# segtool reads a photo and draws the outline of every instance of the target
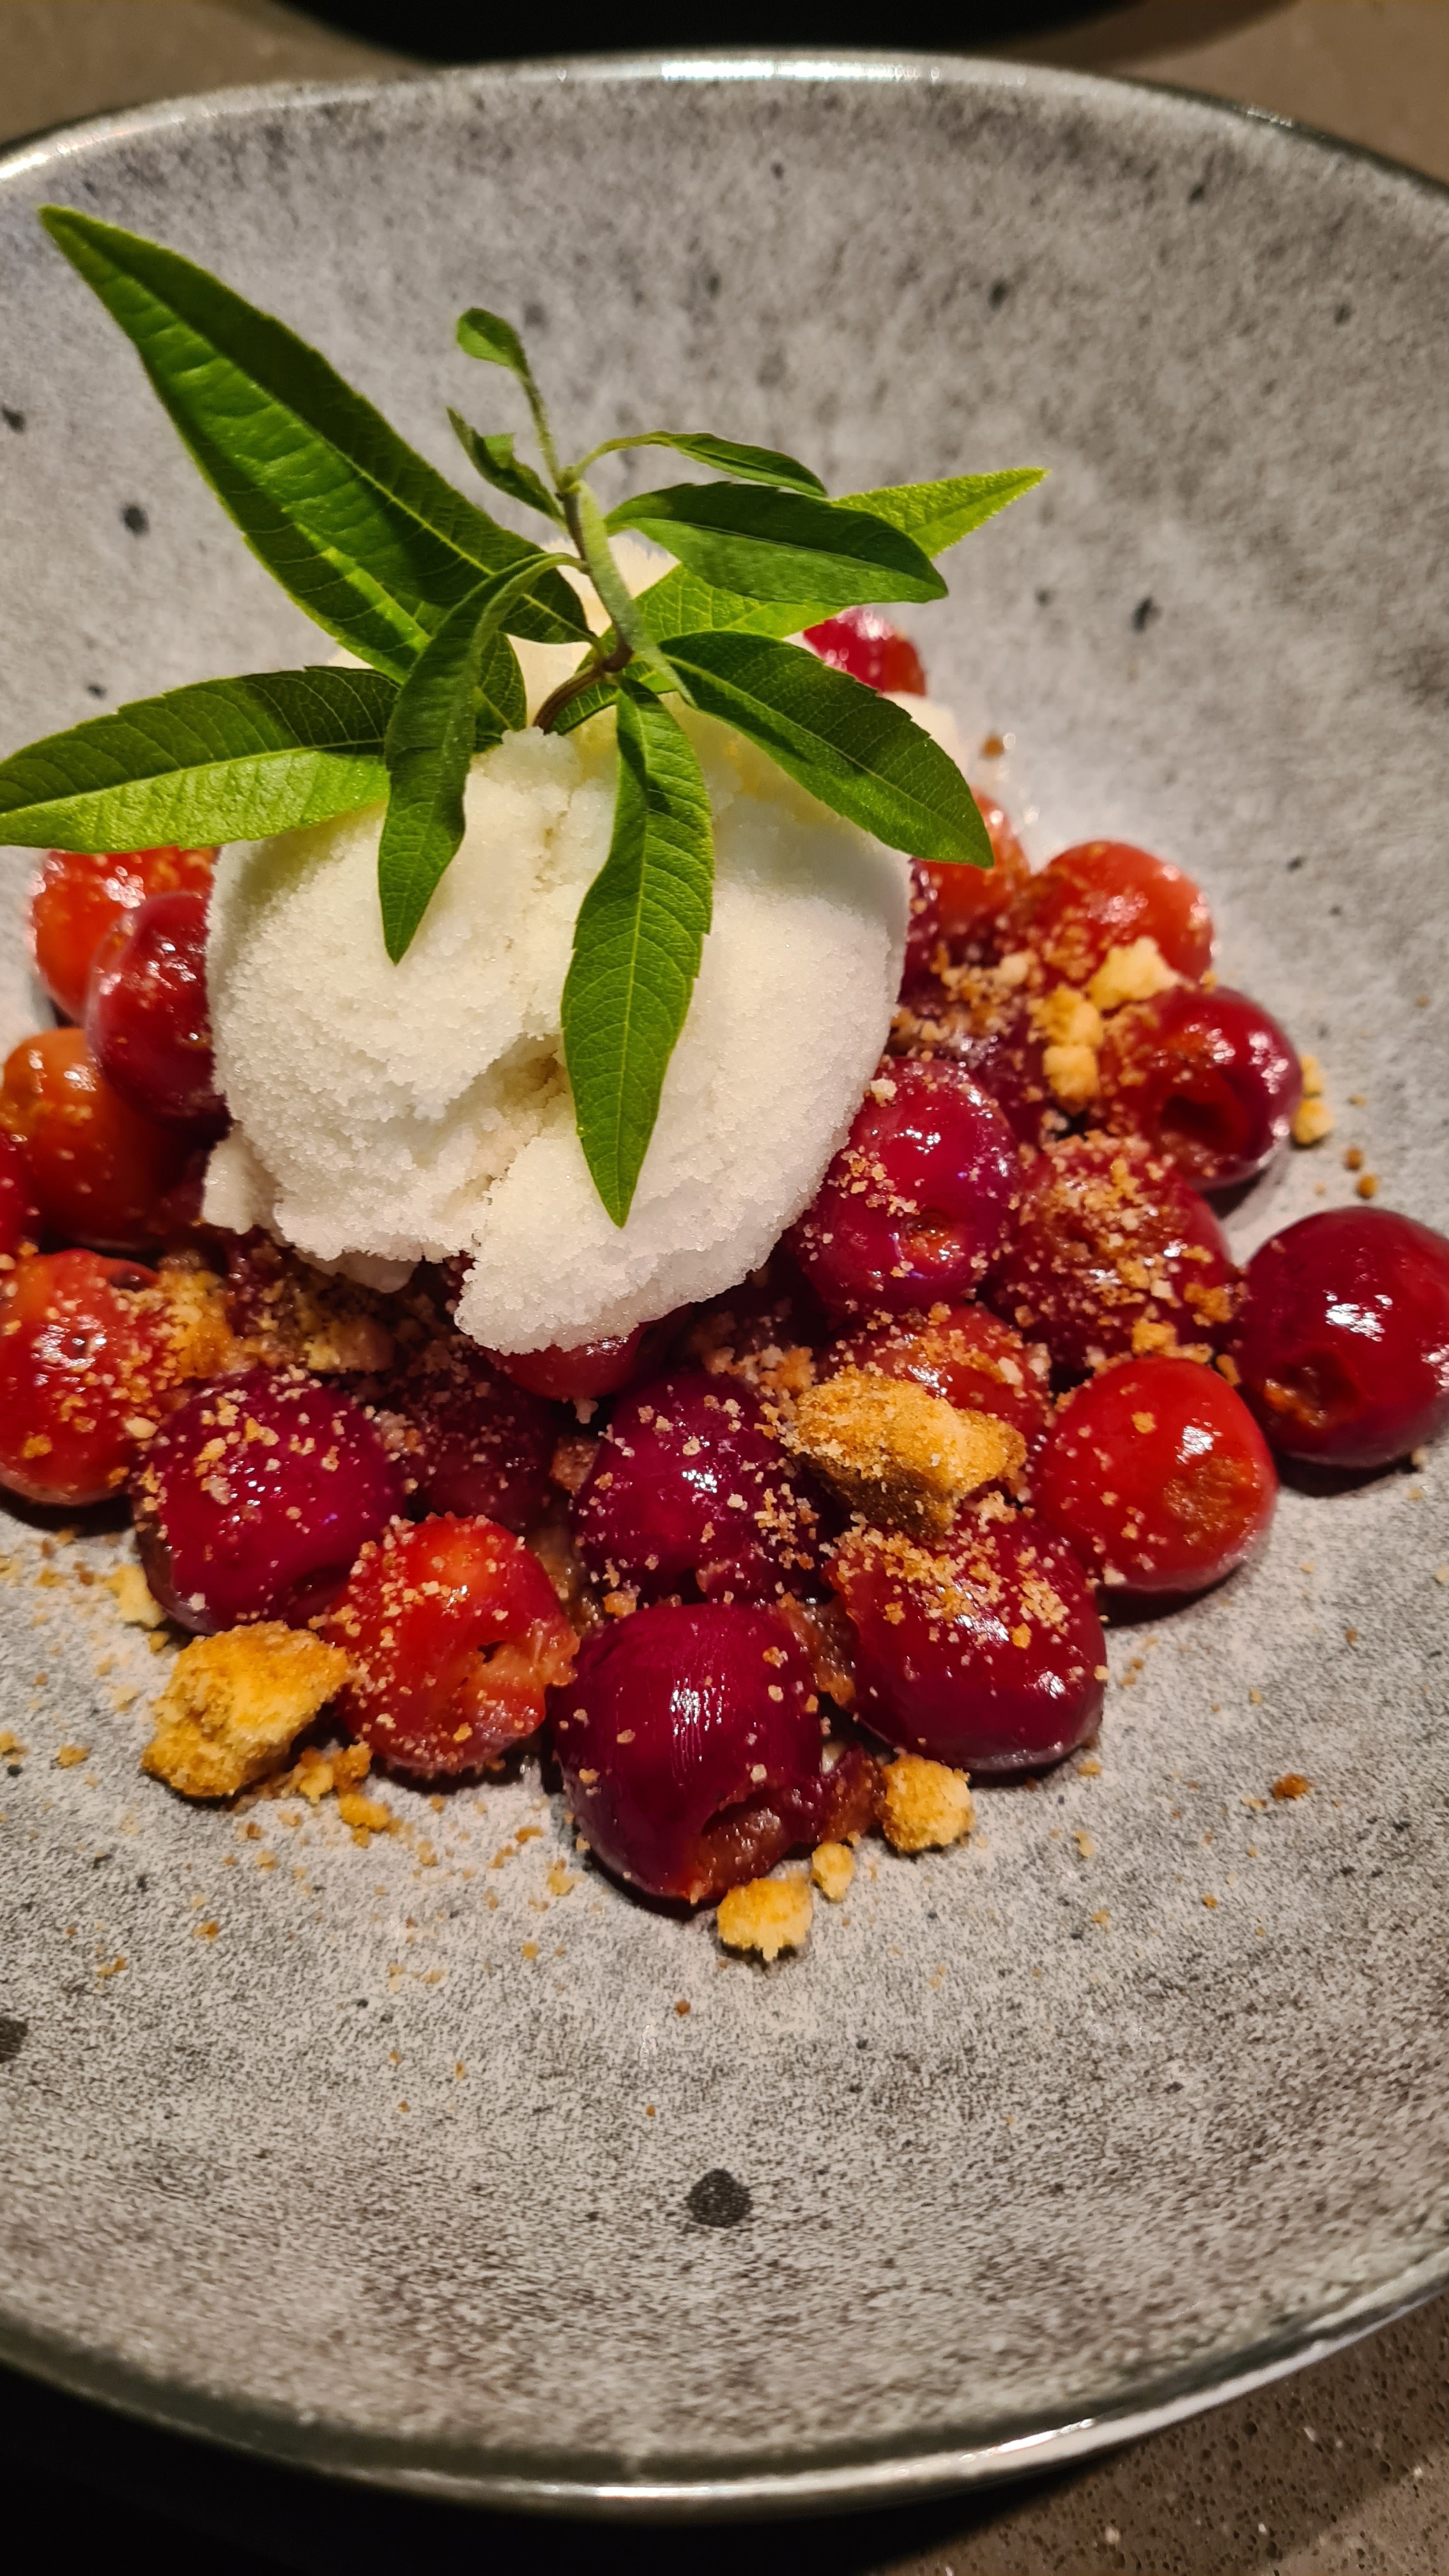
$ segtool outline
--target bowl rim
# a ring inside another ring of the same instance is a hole
[[[483,2439],[436,2442],[359,2431],[316,2415],[248,2405],[0,2317],[0,2363],[70,2396],[95,2402],[165,2432],[200,2438],[245,2456],[430,2500],[544,2515],[658,2522],[705,2521],[888,2506],[1068,2466],[1249,2394],[1393,2324],[1449,2285],[1449,2244],[1335,2307],[1290,2317],[1275,2332],[1210,2363],[1148,2365],[1113,2403],[962,2425],[953,2436],[913,2445],[896,2435],[833,2450],[742,2457],[737,2466],[683,2456],[635,2477],[600,2459],[488,2449]],[[823,81],[882,87],[930,86],[1074,98],[1108,116],[1147,95],[1166,116],[1279,135],[1286,149],[1358,163],[1399,190],[1449,209],[1449,183],[1300,120],[1176,85],[982,56],[901,50],[741,47],[660,49],[400,70],[394,74],[244,84],[63,122],[15,140],[0,153],[0,188],[66,169],[107,145],[245,120],[288,107],[373,101],[398,88],[443,94],[598,83]]]

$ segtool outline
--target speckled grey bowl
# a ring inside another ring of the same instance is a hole
[[[233,2442],[378,2481],[542,2506],[694,2512],[891,2495],[1068,2456],[1290,2367],[1449,2279],[1449,1863],[1444,1460],[1326,1497],[1286,1492],[1268,1556],[1219,1595],[1117,1637],[1100,1772],[984,1796],[979,1844],[911,1864],[881,1854],[799,1957],[768,1972],[720,1957],[711,1928],[640,1911],[579,1861],[532,1777],[445,1805],[387,1788],[401,1831],[360,1851],[328,1809],[188,1812],[135,1768],[157,1662],[93,1578],[126,1542],[7,1540],[2,1720],[29,1750],[0,1769],[0,2352],[72,2387]],[[1360,1141],[1389,1201],[1444,1224],[1449,481],[1446,193],[1299,133],[1183,97],[1007,68],[878,57],[555,65],[366,88],[259,91],[124,115],[32,147],[0,169],[4,740],[192,676],[316,653],[185,462],[125,345],[37,230],[37,202],[70,200],[175,242],[304,329],[446,465],[445,401],[484,399],[449,330],[471,301],[518,313],[578,439],[658,417],[703,421],[810,455],[835,486],[1037,459],[1054,479],[957,557],[953,600],[920,624],[937,690],[1006,734],[1040,848],[1103,829],[1183,858],[1212,893],[1226,978],[1250,984],[1325,1060],[1343,1121],[1336,1144],[1290,1163],[1237,1216],[1241,1240],[1350,1189],[1338,1146]],[[13,948],[0,1036],[18,1035],[30,1008]],[[1314,1782],[1296,1804],[1267,1798],[1285,1771]]]

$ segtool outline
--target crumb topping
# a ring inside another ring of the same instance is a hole
[[[800,1396],[790,1433],[791,1443],[852,1507],[923,1535],[945,1531],[963,1499],[987,1485],[1016,1475],[1024,1463],[1027,1445],[1019,1431],[993,1414],[961,1411],[915,1382],[849,1368]]]
[[[968,1836],[974,1826],[975,1814],[967,1773],[919,1756],[902,1754],[884,1769],[881,1823],[887,1838],[900,1853],[948,1847]]]
[[[716,1919],[720,1939],[727,1948],[759,1951],[768,1964],[784,1949],[799,1949],[809,1936],[813,1910],[810,1882],[803,1875],[793,1874],[782,1879],[762,1878],[728,1890],[719,1902]]]
[[[141,1757],[143,1768],[188,1798],[228,1797],[280,1767],[296,1738],[347,1679],[348,1658],[341,1650],[275,1621],[195,1639],[178,1654],[167,1686],[154,1706],[155,1734]]]

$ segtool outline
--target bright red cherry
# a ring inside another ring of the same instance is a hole
[[[1067,1543],[1030,1514],[964,1525],[933,1552],[899,1533],[853,1529],[838,1549],[830,1574],[854,1629],[857,1709],[862,1721],[898,1747],[977,1773],[1004,1774],[1055,1763],[1093,1732],[1101,1716],[1106,1678],[1104,1639],[1086,1576]]]
[[[0,1079],[0,1125],[22,1144],[45,1225],[54,1233],[104,1249],[132,1251],[155,1240],[155,1207],[183,1178],[190,1150],[189,1137],[139,1114],[104,1080],[80,1028],[58,1027],[43,1031],[11,1050]]]
[[[759,1599],[801,1589],[816,1569],[817,1512],[805,1481],[769,1433],[763,1402],[751,1387],[730,1376],[681,1369],[622,1400],[614,1411],[571,1509],[574,1538],[587,1569],[612,1588],[628,1588],[647,1598],[695,1586],[704,1598]]]
[[[1103,963],[1109,950],[1150,936],[1173,971],[1195,981],[1211,964],[1213,928],[1208,907],[1196,883],[1177,868],[1129,844],[1099,840],[1065,850],[1025,885],[1000,926],[1003,946],[1033,950],[1056,979],[1084,986]]]
[[[80,1506],[106,1499],[124,1484],[142,1444],[154,1427],[169,1378],[169,1325],[154,1270],[86,1251],[68,1250],[22,1260],[7,1279],[0,1305],[0,1484],[33,1503]]]
[[[906,951],[905,980],[932,971],[942,944],[953,962],[979,958],[995,945],[994,934],[1007,908],[1029,880],[1031,869],[1004,808],[987,794],[972,790],[994,851],[990,869],[917,860],[912,863],[910,918]]]
[[[181,890],[209,894],[215,857],[213,848],[161,847],[128,853],[98,854],[52,851],[45,856],[33,882],[30,897],[30,937],[37,974],[53,1004],[76,1022],[84,1013],[91,967],[103,935],[121,915],[156,894]]]
[[[915,646],[876,606],[857,606],[804,631],[805,640],[829,667],[842,671],[873,690],[901,694],[926,695],[926,674]]]
[[[1101,1581],[1146,1594],[1190,1593],[1217,1582],[1250,1557],[1266,1534],[1276,1504],[1277,1478],[1266,1442],[1247,1408],[1216,1370],[1176,1358],[1156,1357],[1112,1365],[1066,1400],[1032,1477],[1033,1505]]]
[[[485,1518],[434,1517],[412,1527],[395,1527],[364,1546],[324,1633],[352,1657],[352,1672],[336,1703],[338,1718],[393,1770],[430,1777],[472,1772],[536,1730],[543,1721],[547,1688],[567,1682],[577,1642],[540,1563],[513,1534]]]
[[[1034,1026],[1027,998],[1021,990],[1004,987],[989,971],[967,968],[953,971],[948,981],[926,976],[904,987],[889,1041],[892,1054],[953,1065],[996,1103],[1019,1142],[1037,1146],[1065,1132],[1067,1122],[1044,1074],[1044,1040]]]
[[[101,940],[93,965],[85,1014],[86,1036],[103,1075],[133,1108],[163,1123],[218,1131],[226,1121],[225,1105],[215,1087],[206,980],[206,901],[200,894],[180,892],[152,896],[117,919]]]
[[[1232,1326],[1236,1273],[1217,1219],[1172,1164],[1136,1139],[1092,1135],[1067,1138],[1047,1149],[1030,1172],[1018,1223],[987,1286],[992,1306],[1025,1334],[1044,1341],[1061,1376],[1080,1377],[1112,1358],[1173,1348],[1222,1347]]]
[[[1289,1457],[1357,1471],[1386,1465],[1437,1436],[1449,1422],[1449,1238],[1390,1210],[1345,1208],[1312,1214],[1271,1238],[1249,1262],[1235,1357],[1243,1388],[1274,1448]]]
[[[415,1362],[384,1380],[375,1399],[383,1412],[397,1419],[395,1451],[414,1490],[414,1504],[427,1511],[498,1522],[511,1531],[522,1531],[536,1520],[549,1493],[549,1469],[561,1430],[571,1417],[557,1415],[545,1401],[500,1377],[479,1349],[454,1334],[440,1334],[425,1345]]]
[[[564,1348],[549,1346],[527,1353],[488,1352],[492,1364],[516,1385],[540,1397],[562,1402],[587,1403],[615,1394],[657,1366],[672,1335],[676,1317],[672,1315],[658,1322],[642,1325],[629,1334]]]
[[[818,1356],[817,1373],[824,1378],[845,1367],[914,1381],[960,1410],[989,1412],[1021,1433],[1030,1451],[1044,1435],[1051,1417],[1049,1356],[1040,1344],[1031,1344],[980,1305],[937,1306],[928,1317],[907,1317],[837,1340]]]
[[[951,1066],[894,1057],[871,1086],[845,1145],[829,1166],[816,1198],[785,1239],[823,1302],[836,1314],[898,1313],[969,1295],[1001,1248],[1022,1192],[1016,1142],[1004,1115],[982,1090]]]
[[[862,1831],[875,1811],[875,1765],[856,1747],[826,1768],[818,1701],[808,1658],[781,1616],[764,1605],[654,1606],[608,1624],[585,1639],[571,1680],[550,1699],[553,1738],[572,1811],[593,1849],[609,1868],[653,1896],[700,1904],[767,1870],[793,1846]]]
[[[36,1248],[42,1229],[41,1213],[25,1152],[15,1139],[0,1127],[0,1258],[8,1261]]]
[[[205,1634],[255,1620],[282,1620],[301,1627],[336,1598],[366,1540],[377,1538],[404,1503],[404,1483],[369,1419],[350,1399],[299,1373],[259,1369],[203,1386],[166,1419],[147,1446],[132,1482],[140,1558],[153,1594],[183,1626]]]
[[[1158,1153],[1169,1155],[1196,1189],[1215,1190],[1237,1186],[1261,1173],[1286,1143],[1303,1092],[1299,1058],[1279,1024],[1249,997],[1220,986],[1209,992],[1185,983],[1117,1011],[1108,1020],[1099,1062],[1101,1123],[1114,1132],[1139,1136]]]

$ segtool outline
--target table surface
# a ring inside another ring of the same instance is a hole
[[[689,2535],[690,2576],[725,2576],[741,2549],[807,2576],[1082,2576],[1103,2569],[1153,2576],[1243,2576],[1247,2570],[1433,2576],[1449,2567],[1449,2297],[1335,2359],[1073,2473],[887,2514]],[[372,2497],[221,2456],[63,2400],[0,2371],[0,2453],[13,2520],[22,2498],[62,2568],[130,2542],[159,2572],[192,2563],[201,2531],[211,2576],[286,2567],[326,2576],[426,2566],[432,2576],[488,2565],[543,2576],[619,2560],[638,2576],[678,2565],[679,2535],[514,2521]],[[1137,4],[1011,49],[1023,58],[1169,82],[1298,117],[1449,180],[1449,0],[1137,0]],[[362,75],[402,66],[403,58],[337,34],[273,0],[0,0],[0,143],[89,113],[256,79]]]

